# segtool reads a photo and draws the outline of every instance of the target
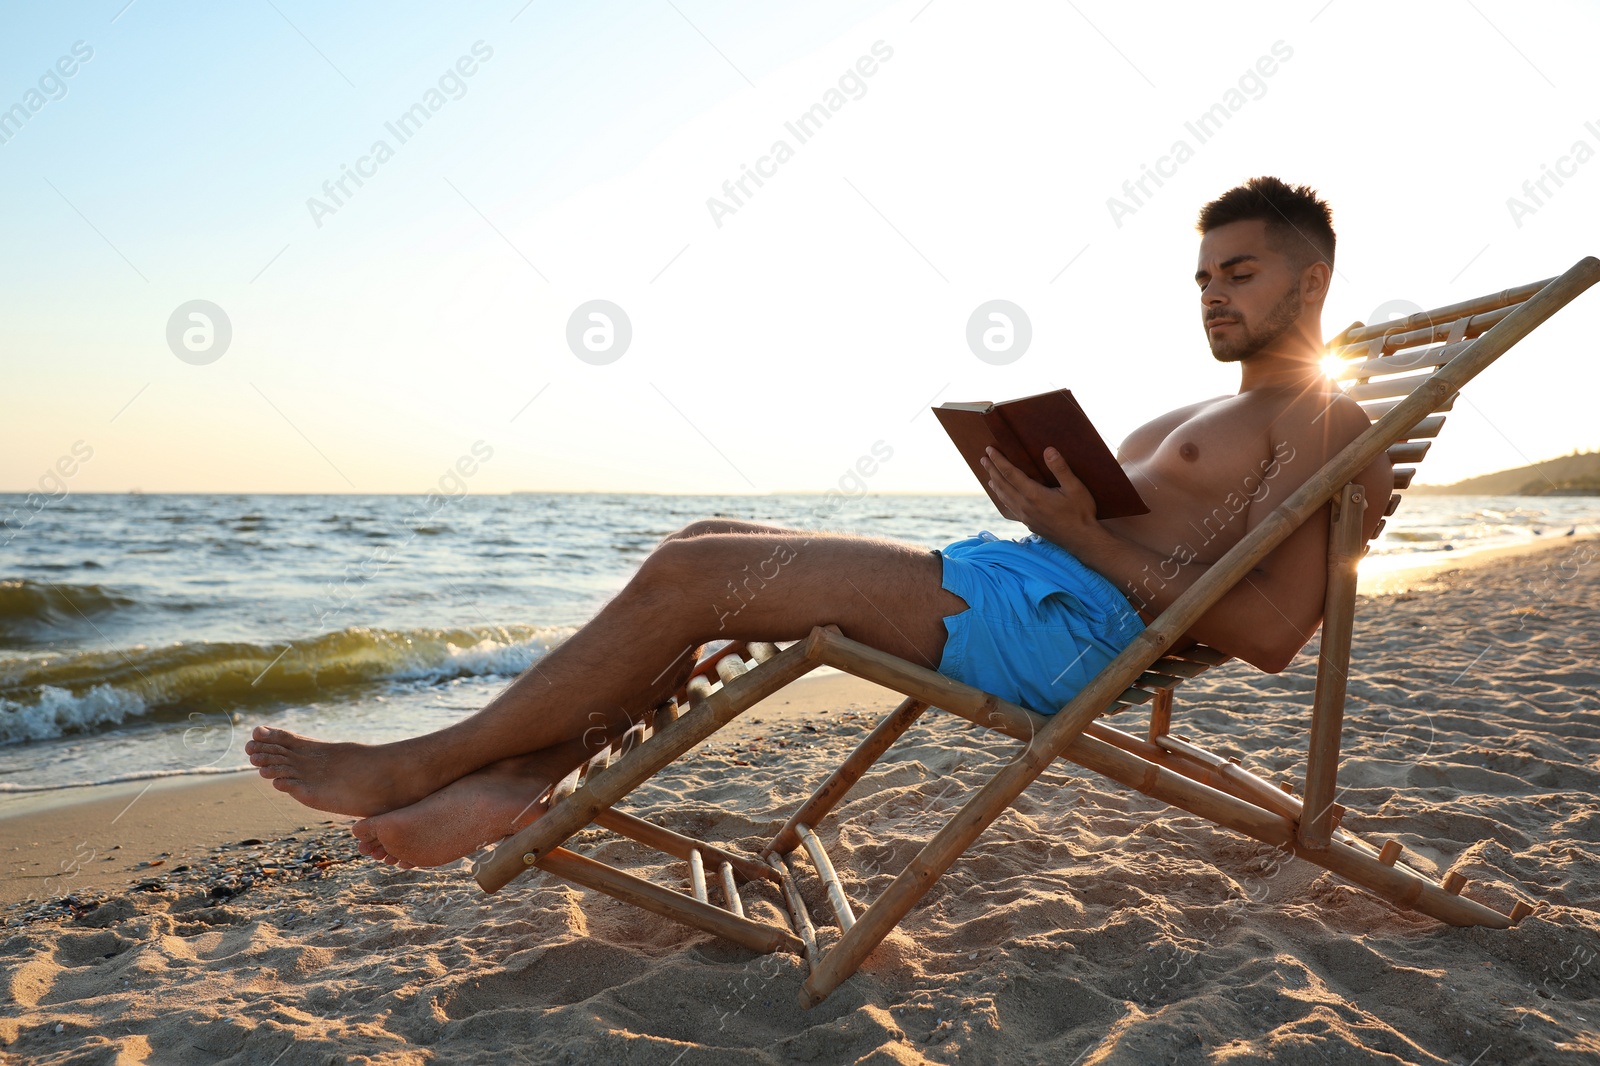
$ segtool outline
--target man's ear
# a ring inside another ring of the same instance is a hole
[[[1320,260],[1305,267],[1302,271],[1300,282],[1302,302],[1321,304],[1326,297],[1331,276],[1331,270],[1328,264]]]

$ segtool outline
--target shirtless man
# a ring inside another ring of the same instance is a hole
[[[717,638],[780,641],[802,639],[815,625],[837,623],[850,637],[1049,714],[1063,703],[1273,508],[1370,424],[1365,414],[1321,374],[1321,315],[1335,251],[1330,212],[1310,189],[1259,177],[1210,203],[1201,211],[1197,281],[1204,329],[1215,359],[1241,367],[1240,391],[1171,411],[1139,428],[1124,442],[1118,457],[1153,510],[1141,516],[1097,522],[1093,500],[1056,453],[1044,456],[1062,487],[1046,489],[991,451],[991,485],[1033,535],[1012,541],[986,534],[934,551],[885,539],[793,530],[729,520],[697,521],[667,538],[598,615],[475,714],[433,734],[381,745],[321,742],[263,725],[245,747],[252,762],[277,789],[316,809],[350,815],[363,853],[401,866],[446,864],[536,819],[542,795],[615,732],[662,701],[685,681],[700,643]],[[1194,624],[1188,636],[1273,673],[1285,668],[1317,628],[1324,600],[1328,518],[1326,509],[1308,520]],[[762,560],[782,560],[778,576],[742,607],[726,632],[716,626],[729,583]],[[1382,457],[1359,478],[1371,500],[1387,499],[1392,478]],[[1367,510],[1368,537],[1381,513]]]

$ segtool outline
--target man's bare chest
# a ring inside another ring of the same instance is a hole
[[[1193,411],[1180,421],[1143,436],[1123,457],[1158,487],[1176,490],[1186,494],[1220,498],[1234,492],[1248,497],[1259,492],[1260,484],[1277,479],[1292,449],[1273,447],[1272,411],[1227,400]]]
[[[1294,459],[1293,448],[1281,441],[1274,443],[1272,412],[1225,400],[1184,411],[1182,416],[1152,423],[1131,436],[1120,453],[1121,462],[1151,508],[1151,514],[1118,522],[1123,534],[1150,547],[1164,550],[1177,542],[1192,541],[1199,529],[1206,544],[1198,554],[1211,555],[1210,549],[1224,549],[1242,535],[1251,508],[1279,495],[1292,482],[1283,475]]]

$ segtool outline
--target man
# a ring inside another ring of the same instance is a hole
[[[1240,392],[1187,406],[1146,423],[1125,441],[1118,457],[1152,508],[1146,515],[1097,522],[1093,501],[1057,453],[1044,456],[1062,487],[1046,489],[993,452],[987,465],[996,493],[1034,534],[1013,542],[985,534],[934,552],[889,540],[792,530],[728,520],[698,521],[667,538],[596,617],[474,715],[432,734],[383,745],[332,744],[258,726],[245,750],[273,786],[316,809],[354,815],[363,853],[404,866],[448,863],[532,821],[544,791],[585,759],[610,734],[649,711],[684,682],[700,642],[721,637],[773,641],[802,639],[815,625],[833,623],[857,640],[1047,713],[1054,711],[1283,499],[1368,426],[1366,415],[1321,373],[1321,315],[1336,248],[1329,209],[1312,191],[1263,176],[1230,191],[1201,210],[1198,282],[1203,324],[1214,358],[1241,367]],[[1325,585],[1327,509],[1289,537],[1195,624],[1187,635],[1272,673],[1287,667],[1320,621]],[[713,626],[729,583],[754,561],[782,559],[779,575],[742,606],[730,631]],[[1386,500],[1392,484],[1388,461],[1382,458],[1359,477],[1371,500]],[[1381,509],[1370,508],[1365,531],[1371,536]]]

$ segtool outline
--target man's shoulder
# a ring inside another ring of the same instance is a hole
[[[1140,426],[1127,436],[1122,445],[1121,451],[1125,453],[1143,451],[1154,447],[1176,428],[1215,404],[1230,398],[1225,396],[1204,400],[1164,412]]]
[[[1370,427],[1371,421],[1364,409],[1335,386],[1328,390],[1314,390],[1298,395],[1280,411],[1270,424],[1269,433],[1273,443],[1288,442],[1299,448],[1308,446],[1325,456],[1332,456]]]
[[[1326,432],[1329,428],[1347,430],[1353,438],[1372,423],[1364,408],[1335,385],[1325,390],[1312,390],[1296,395],[1273,422],[1285,432],[1302,431],[1315,428],[1318,432]]]

